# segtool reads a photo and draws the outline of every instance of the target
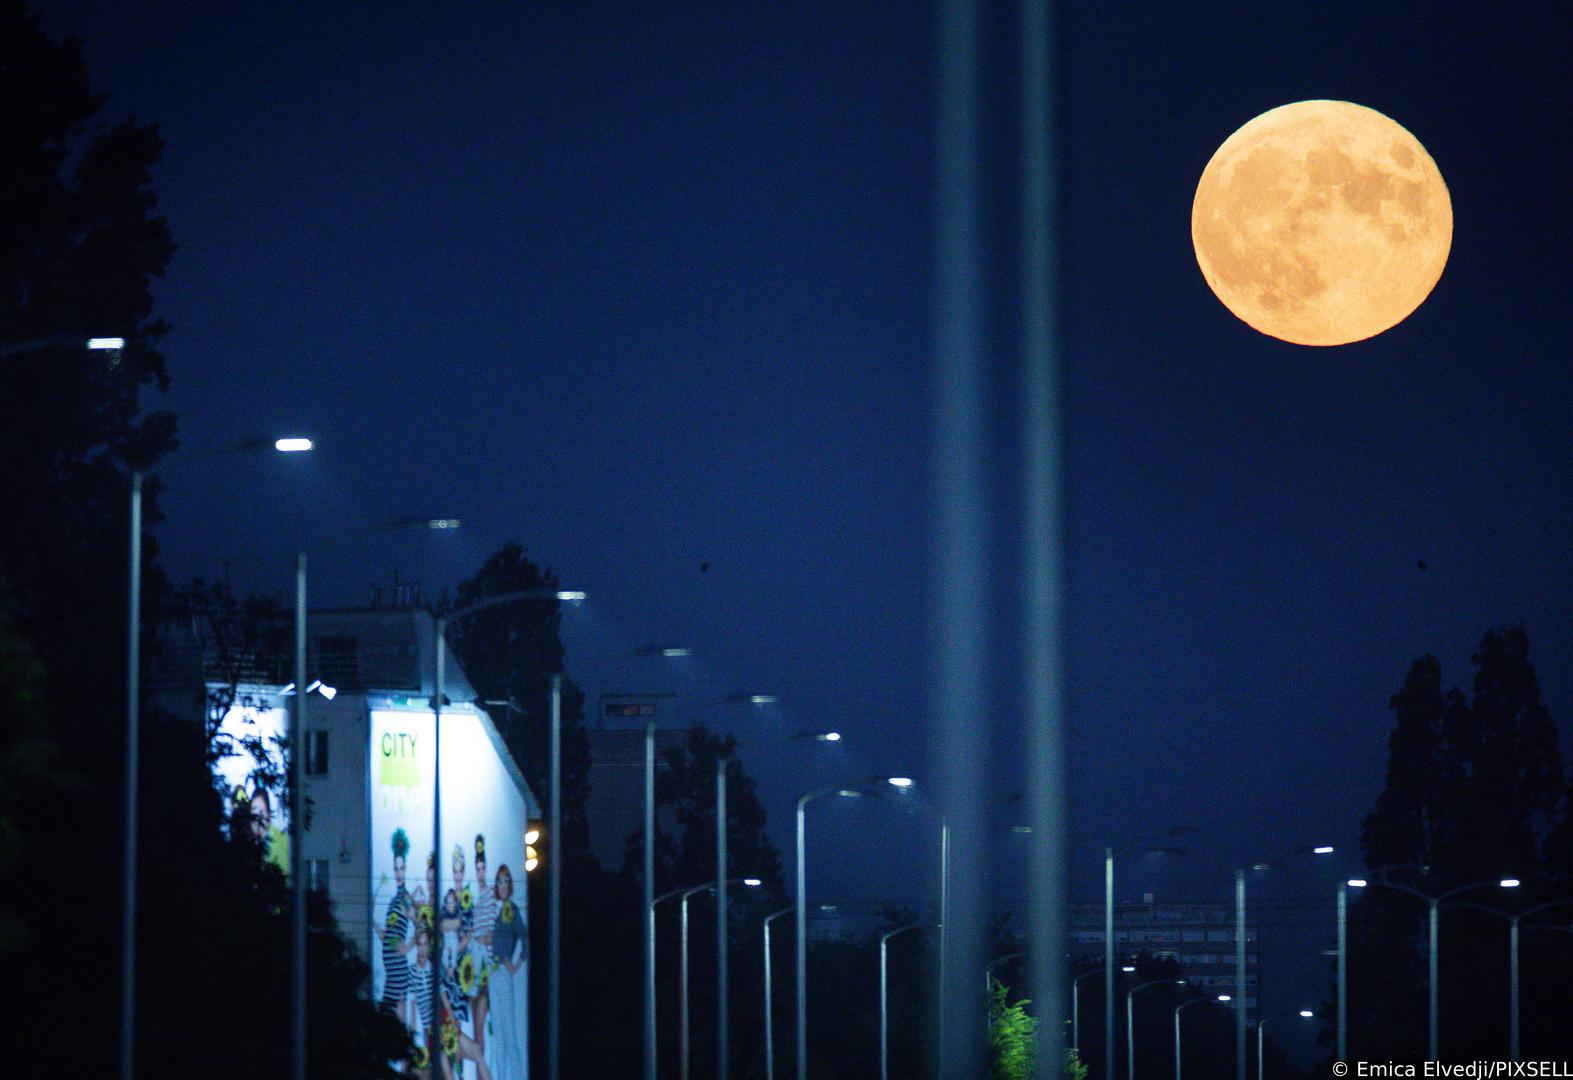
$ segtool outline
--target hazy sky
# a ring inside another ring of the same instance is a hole
[[[372,582],[414,577],[431,596],[512,537],[592,599],[568,619],[569,664],[591,690],[678,689],[695,714],[731,691],[768,689],[782,702],[742,726],[784,850],[791,796],[819,783],[896,770],[924,777],[932,45],[928,5],[281,4],[97,3],[47,2],[49,31],[79,33],[111,111],[157,120],[168,143],[156,190],[181,249],[157,293],[187,461],[171,468],[161,540],[169,569],[267,591],[285,588],[293,550],[320,543],[312,595],[322,603],[365,603]],[[1122,877],[1121,893],[1225,899],[1233,865],[1326,837],[1351,851],[1383,778],[1391,694],[1412,657],[1436,652],[1450,681],[1468,682],[1467,655],[1485,629],[1524,622],[1554,715],[1573,707],[1573,412],[1570,408],[1569,79],[1552,5],[1082,5],[1062,13],[1069,647],[1074,886],[1092,899],[1105,841],[1185,822],[1205,827],[1179,866]],[[1189,209],[1197,177],[1222,139],[1268,107],[1313,97],[1347,98],[1389,114],[1427,146],[1449,185],[1457,224],[1450,262],[1435,292],[1409,320],[1375,340],[1337,349],[1298,348],[1258,335],[1210,294],[1190,250]],[[815,891],[827,898],[926,889],[911,860],[929,830],[882,807],[816,809]],[[1010,23],[992,46],[988,147],[1000,268],[1011,266]],[[237,436],[289,429],[320,441],[309,462],[194,455]],[[1000,696],[978,721],[996,734],[1000,797],[1014,790],[1016,702]],[[355,535],[375,522],[414,511],[463,517],[456,535]],[[1000,445],[1013,438],[1013,338],[1002,322],[995,337]],[[842,728],[844,748],[778,750],[775,739],[809,725]],[[1268,885],[1273,897],[1330,905],[1330,875]],[[649,641],[691,646],[697,657],[672,671],[628,655]],[[1009,539],[1000,545],[1000,605],[1015,602]],[[997,476],[1003,532],[1015,477],[1006,462]],[[1297,971],[1266,967],[1270,1000]],[[1012,686],[1012,650],[1002,649],[998,676]]]

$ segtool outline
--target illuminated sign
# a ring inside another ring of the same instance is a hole
[[[238,704],[228,709],[218,726],[214,745],[219,755],[213,767],[215,782],[225,797],[227,834],[234,837],[248,834],[262,846],[266,860],[287,874],[289,867],[289,815],[284,796],[286,772],[282,741],[288,730],[288,711],[284,708]]]

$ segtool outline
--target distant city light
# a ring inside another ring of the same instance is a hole
[[[586,593],[582,591],[565,590],[557,592],[556,597],[559,601],[572,601],[577,602],[586,600]]]
[[[897,776],[888,778],[887,782],[891,785],[903,789],[913,786],[913,780],[908,777]]]
[[[749,700],[752,704],[761,705],[773,704],[777,701],[777,697],[772,694],[751,694]]]
[[[1312,850],[1314,854],[1329,854],[1334,853],[1335,849],[1333,846],[1327,845],[1314,847]]]
[[[1501,888],[1514,888],[1519,887],[1521,883],[1519,879],[1515,878],[1504,878],[1499,883]]]
[[[1348,880],[1347,885],[1354,888],[1362,888],[1366,887],[1368,883],[1366,879],[1353,878]]]
[[[1304,1009],[1299,1011],[1299,1016],[1303,1018],[1313,1018],[1315,1014],[1312,1010],[1306,1010]]]
[[[125,343],[123,337],[88,338],[87,345],[88,350],[123,350]]]
[[[313,443],[311,439],[303,437],[284,437],[276,440],[274,444],[275,450],[279,452],[290,453],[307,452],[313,450]]]
[[[745,878],[742,883],[746,886],[751,887],[757,887],[762,885],[762,880],[757,878]]]

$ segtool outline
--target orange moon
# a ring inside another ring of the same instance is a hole
[[[1229,311],[1260,332],[1295,344],[1325,346],[1345,344],[1378,335],[1406,318],[1425,300],[1440,277],[1450,252],[1453,222],[1450,195],[1435,162],[1410,132],[1380,112],[1345,101],[1313,100],[1284,105],[1257,116],[1233,133],[1212,156],[1199,181],[1192,208],[1192,237],[1198,263],[1209,286]]]

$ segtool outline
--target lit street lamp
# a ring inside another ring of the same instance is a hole
[[[1265,1066],[1263,1053],[1264,1045],[1263,1030],[1268,1018],[1262,1018],[1257,1021],[1257,1044],[1258,1080],[1265,1080]],[[1306,1019],[1314,1018],[1313,1010],[1303,1009],[1298,1011],[1298,1017]]]
[[[806,808],[812,802],[824,796],[860,797],[864,792],[852,788],[826,787],[808,793],[798,798],[796,806],[796,828],[795,965],[796,987],[795,1045],[796,1051],[795,1073],[798,1080],[807,1080],[807,1050],[806,877],[805,855],[806,849]]]
[[[1198,832],[1196,828],[1189,826],[1176,826],[1164,832],[1136,838],[1105,848],[1104,956],[1105,986],[1105,1074],[1112,1076],[1115,1068],[1115,1034],[1113,1021],[1115,985],[1114,924],[1114,892],[1115,856],[1140,845],[1149,844],[1156,840],[1174,838]],[[1147,854],[1184,855],[1184,850],[1176,847],[1149,847]],[[1073,999],[1075,995],[1075,987],[1073,983]]]
[[[764,1040],[765,1051],[766,1080],[775,1080],[774,1061],[772,965],[770,924],[774,919],[795,912],[795,905],[767,915],[763,920]]]
[[[1348,884],[1353,887],[1379,887],[1405,893],[1425,901],[1428,907],[1428,1055],[1431,1060],[1437,1060],[1439,1043],[1438,972],[1438,929],[1440,904],[1447,899],[1467,891],[1493,886],[1506,889],[1519,887],[1520,880],[1509,877],[1493,881],[1483,881],[1457,887],[1437,895],[1432,896],[1406,885],[1384,880],[1351,879]]]
[[[879,942],[879,960],[880,966],[879,987],[880,1009],[879,1040],[880,1076],[881,1080],[889,1080],[888,1057],[888,942],[898,934],[919,928],[920,924],[914,923],[895,928],[881,935]]]
[[[761,878],[736,878],[725,880],[719,889],[716,882],[707,882],[700,885],[670,891],[654,899],[653,904],[658,904],[674,897],[680,898],[680,1039],[679,1043],[681,1080],[689,1080],[690,1065],[688,910],[688,899],[698,892],[715,891],[718,897],[724,895],[726,884],[741,884],[754,888],[761,884]],[[725,1027],[718,1014],[718,1025]],[[722,909],[718,906],[718,920]]]
[[[1127,1080],[1135,1080],[1134,1004],[1134,996],[1140,991],[1149,987],[1161,985],[1174,985],[1183,986],[1188,985],[1186,980],[1165,978],[1146,981],[1126,992],[1127,1042]]]
[[[1181,1013],[1183,1009],[1197,1004],[1222,1003],[1229,1003],[1231,999],[1230,995],[1217,995],[1216,999],[1208,998],[1197,998],[1182,1003],[1174,1009],[1175,1067],[1175,1080],[1183,1080],[1182,1070],[1181,1037]]]

